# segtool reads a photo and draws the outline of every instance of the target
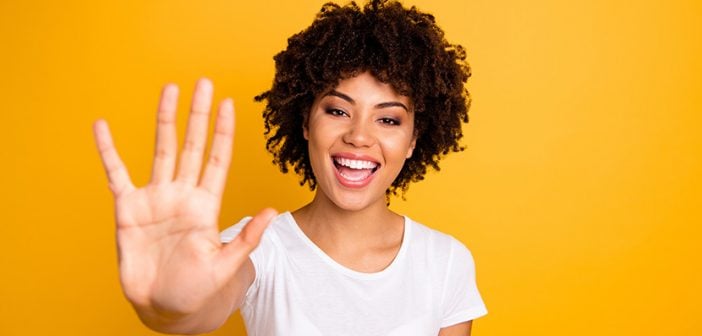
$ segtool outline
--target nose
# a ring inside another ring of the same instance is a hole
[[[372,126],[368,124],[359,118],[349,123],[348,127],[344,133],[342,138],[345,143],[352,145],[356,147],[368,147],[372,146],[375,140],[372,129]]]

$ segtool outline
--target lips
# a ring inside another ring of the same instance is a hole
[[[380,168],[380,164],[370,157],[363,155],[359,155],[351,153],[341,153],[332,156],[332,161],[335,168],[335,173],[338,180],[344,186],[352,188],[360,188],[365,186],[370,183],[376,171]]]

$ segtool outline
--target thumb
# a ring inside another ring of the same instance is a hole
[[[221,256],[225,269],[229,269],[233,271],[237,269],[241,266],[248,256],[259,244],[265,230],[273,219],[278,215],[277,211],[271,208],[265,208],[256,215],[247,223],[239,234],[228,244],[223,247]]]

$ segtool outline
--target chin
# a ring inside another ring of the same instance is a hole
[[[359,193],[356,195],[350,195],[346,193],[342,192],[336,194],[329,198],[329,195],[325,195],[336,207],[342,210],[355,212],[364,210],[372,207],[376,205],[381,202],[385,205],[385,196],[384,192],[380,197],[370,197],[365,193]]]

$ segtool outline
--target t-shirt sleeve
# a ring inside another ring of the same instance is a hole
[[[472,320],[488,313],[479,292],[476,284],[474,260],[469,250],[461,243],[455,239],[451,239],[451,251],[449,257],[446,285],[442,299],[444,311],[441,328]]]

